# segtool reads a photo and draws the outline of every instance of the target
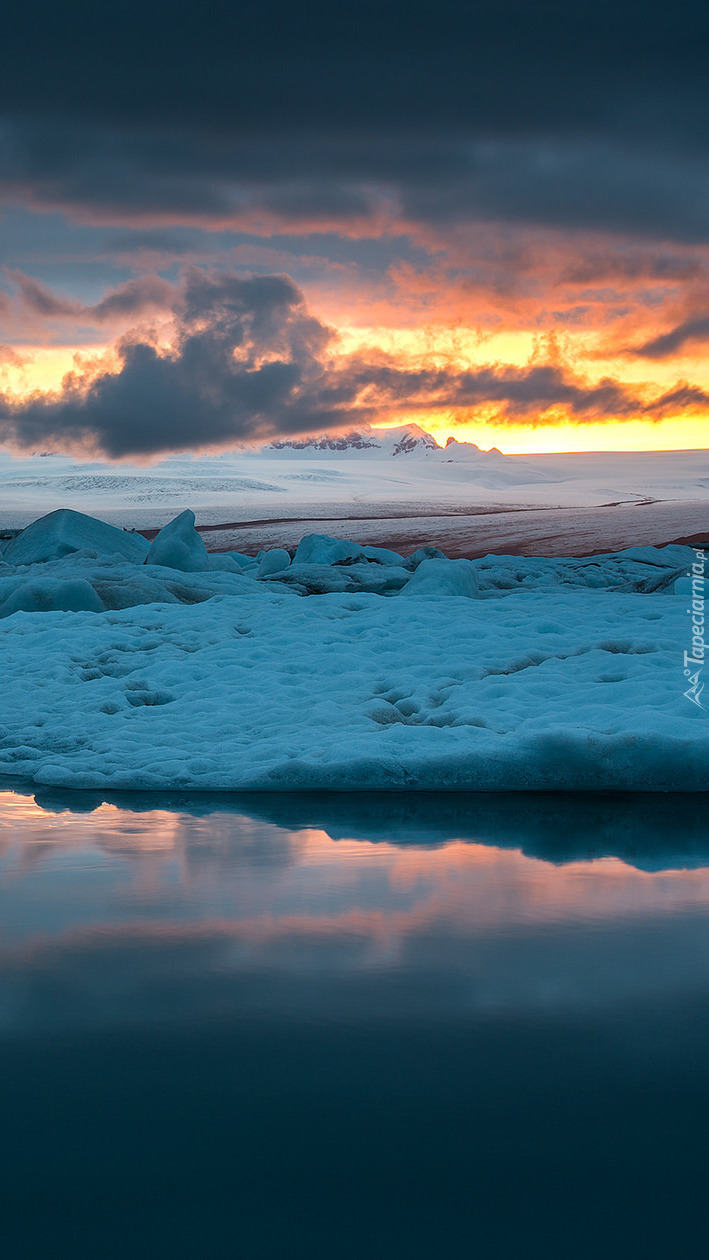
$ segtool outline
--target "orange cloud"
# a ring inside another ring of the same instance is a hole
[[[444,440],[451,434],[513,451],[568,449],[658,449],[705,446],[709,404],[709,363],[702,350],[709,337],[709,250],[703,246],[670,243],[654,249],[619,237],[506,228],[493,224],[413,228],[388,212],[378,220],[367,219],[367,232],[381,241],[390,232],[407,230],[412,244],[425,252],[418,261],[398,258],[375,274],[363,264],[283,247],[267,237],[275,222],[257,224],[264,241],[238,244],[229,256],[241,266],[303,272],[302,291],[321,328],[329,326],[330,343],[317,367],[325,392],[339,403],[326,414],[311,393],[290,433],[363,423],[394,424],[415,420]],[[25,361],[0,363],[1,380],[12,410],[34,391],[60,390],[68,370],[76,409],[79,395],[96,377],[97,361],[73,360],[80,344],[40,348],[38,342],[62,329],[93,327],[98,349],[106,348],[105,327],[130,329],[130,344],[142,342],[168,350],[183,288],[149,272],[106,293],[91,305],[58,295],[31,276],[8,272],[16,290],[14,314],[29,332],[18,351]],[[265,413],[252,436],[280,431]],[[151,330],[132,327],[131,316],[148,314],[154,322]],[[121,369],[121,348],[108,365],[109,373]],[[225,424],[221,446],[238,440]]]

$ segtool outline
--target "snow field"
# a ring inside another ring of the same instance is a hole
[[[685,611],[673,597],[588,591],[524,592],[488,602],[457,597],[385,599],[369,594],[303,599],[262,587],[257,594],[217,596],[197,605],[150,605],[113,613],[22,613],[3,623],[0,771],[45,784],[75,787],[241,789],[506,789],[552,788],[701,789],[707,785],[709,734],[702,712],[684,700],[680,651]]]
[[[12,541],[0,566],[0,773],[47,785],[92,788],[243,790],[564,789],[703,790],[709,779],[709,732],[704,711],[684,698],[683,650],[690,645],[684,577],[695,554],[687,547],[637,548],[614,555],[569,559],[502,557],[450,561],[429,547],[410,557],[312,534],[302,541],[291,563],[288,553],[208,557],[186,511],[151,544],[75,513],[59,512]]]

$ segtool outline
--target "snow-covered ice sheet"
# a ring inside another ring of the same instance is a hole
[[[122,524],[139,528],[160,527],[183,508],[196,509],[200,524],[310,515],[358,515],[371,507],[406,507],[409,515],[439,507],[510,506],[545,507],[596,506],[620,501],[645,503],[660,500],[706,504],[709,481],[708,451],[579,453],[536,456],[502,455],[498,450],[484,451],[470,443],[452,441],[442,448],[416,425],[389,430],[363,430],[346,438],[271,444],[256,450],[235,450],[216,455],[176,455],[150,465],[79,462],[58,454],[15,457],[0,448],[0,528],[21,527],[51,508],[77,507]],[[654,541],[696,531],[685,529],[656,536]]]
[[[553,789],[704,790],[709,782],[709,732],[705,712],[685,699],[682,653],[689,646],[686,596],[672,590],[695,556],[689,548],[641,548],[605,557],[548,560],[490,556],[474,563],[417,557],[367,557],[359,547],[313,539],[284,571],[234,556],[234,567],[187,572],[79,549],[70,555],[22,566],[0,565],[0,773],[53,786],[162,789]]]

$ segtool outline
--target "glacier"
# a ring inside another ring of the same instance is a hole
[[[644,452],[592,452],[537,455],[504,455],[451,437],[444,447],[416,424],[386,430],[366,428],[348,435],[274,442],[255,448],[200,455],[177,454],[149,464],[84,462],[56,453],[16,456],[4,448],[0,468],[0,530],[24,525],[51,508],[76,508],[114,520],[116,524],[161,527],[183,509],[194,509],[203,524],[265,517],[350,516],[369,511],[423,511],[489,507],[596,508],[620,503],[631,507],[659,501],[668,517],[667,531],[654,537],[667,539],[694,531],[677,526],[678,520],[705,513],[709,471],[708,451]],[[635,537],[643,526],[643,512],[633,512]]]
[[[315,534],[303,539],[295,552],[207,555],[188,512],[149,544],[140,536],[62,509],[7,542],[0,560],[0,775],[47,786],[115,790],[548,790],[702,791],[708,786],[709,736],[705,710],[684,698],[683,652],[690,642],[684,579],[696,553],[686,546],[644,547],[578,559],[488,555],[478,560],[449,560],[431,547],[409,556]]]

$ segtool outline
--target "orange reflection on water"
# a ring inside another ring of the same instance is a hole
[[[80,872],[80,863],[92,855],[100,857],[112,879],[120,874],[121,896],[140,920],[146,900],[176,899],[187,919],[227,920],[255,942],[290,933],[368,937],[378,950],[395,950],[396,942],[435,923],[465,934],[490,933],[514,923],[555,925],[646,918],[709,905],[709,865],[686,870],[679,858],[675,869],[642,869],[613,856],[555,864],[517,849],[452,837],[443,844],[412,843],[402,828],[397,844],[389,831],[381,840],[332,838],[323,827],[294,828],[228,811],[198,814],[162,809],[134,813],[112,804],[100,804],[91,813],[47,812],[29,798],[0,792],[0,884],[5,890],[50,867]]]

